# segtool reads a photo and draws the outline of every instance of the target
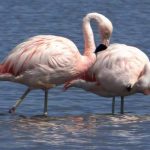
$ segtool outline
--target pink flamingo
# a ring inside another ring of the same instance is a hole
[[[45,91],[44,111],[44,115],[47,115],[48,95],[48,89],[52,88],[56,86],[81,76],[84,73],[92,66],[96,59],[96,56],[94,52],[95,48],[94,35],[90,23],[91,19],[94,19],[97,23],[100,31],[102,43],[108,46],[110,38],[112,31],[112,25],[110,21],[104,16],[100,14],[96,13],[89,13],[83,18],[83,22],[84,46],[85,46],[83,55],[80,54],[76,46],[73,42],[66,38],[58,36],[48,35],[41,35],[30,38],[26,41],[16,46],[11,52],[4,60],[0,67],[0,80],[4,81],[8,81],[20,83],[29,86],[25,92],[19,99],[16,103],[10,110],[9,112],[14,112],[16,109],[24,99],[29,92],[34,89],[41,89]]]
[[[126,44],[112,44],[106,49],[106,47],[100,44],[99,48],[101,48],[96,50],[97,54],[97,59],[95,63],[83,77],[82,78],[84,79],[74,80],[70,82],[65,85],[65,88],[68,88],[72,86],[81,88],[87,91],[89,91],[98,95],[106,97],[113,97],[112,106],[112,113],[114,113],[115,108],[115,96],[121,96],[121,107],[120,111],[122,115],[124,112],[124,96],[130,95],[136,93],[142,93],[147,95],[150,94],[150,81],[149,77],[150,73],[150,64],[149,59],[146,54],[142,52],[142,51],[135,47],[124,45]],[[106,50],[98,52],[102,48],[104,49]]]

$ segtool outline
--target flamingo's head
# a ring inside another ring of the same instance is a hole
[[[83,19],[83,27],[85,28],[83,28],[85,32],[88,29],[89,34],[91,32],[89,27],[90,27],[89,23],[91,19],[97,20],[96,21],[98,24],[98,28],[100,35],[101,39],[100,43],[103,44],[107,47],[109,46],[110,40],[111,35],[113,30],[113,26],[111,22],[108,18],[101,14],[94,12],[92,13],[88,13]],[[93,37],[93,34],[90,34],[90,38]],[[85,35],[86,37],[86,34]]]
[[[106,18],[107,19],[103,20],[103,23],[102,23],[100,31],[102,39],[100,40],[102,40],[102,44],[106,45],[108,48],[110,41],[110,40],[113,30],[113,26],[110,20]]]

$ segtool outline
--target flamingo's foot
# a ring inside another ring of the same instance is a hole
[[[44,112],[43,116],[46,117],[48,117],[48,113],[46,112]]]
[[[17,108],[13,107],[9,109],[9,113],[15,113],[16,109]]]

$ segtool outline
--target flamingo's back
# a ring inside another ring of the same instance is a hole
[[[75,69],[78,59],[81,56],[77,48],[73,42],[68,39],[61,37],[49,35],[42,35],[40,36],[35,36],[20,44],[12,50],[8,56],[3,62],[0,66],[0,80],[5,80],[10,79],[10,75],[12,75],[15,79],[12,79],[16,82],[19,82],[25,84],[29,86],[36,86],[37,82],[39,81],[46,84],[47,83],[51,83],[60,84],[73,77],[73,74],[75,77],[77,73]],[[16,80],[16,77],[18,77],[17,80]]]
[[[55,65],[53,64],[55,63],[51,64],[50,59],[51,61],[51,57],[62,57],[59,55],[62,55],[65,51],[66,48],[66,55],[70,53],[78,54],[78,51],[74,43],[69,40],[65,38],[56,36],[48,35],[42,35],[40,36],[36,36],[31,38],[24,42],[20,44],[12,50],[8,56],[4,61],[0,67],[1,68],[0,71],[2,73],[11,73],[15,75],[17,75],[24,71],[28,68],[34,68],[36,64],[37,65],[39,64],[50,65]],[[68,50],[69,48],[69,52]]]
[[[118,91],[120,93],[125,91],[127,86],[130,84],[134,85],[135,83],[141,75],[144,68],[145,64],[149,62],[149,60],[148,58],[143,52],[136,48],[131,46],[129,46],[122,44],[113,44],[109,46],[107,50],[103,51],[98,54],[96,63],[94,65],[90,71],[92,75],[92,73],[94,73],[96,77],[95,76],[96,79],[103,88],[107,91],[113,92],[117,92]]]

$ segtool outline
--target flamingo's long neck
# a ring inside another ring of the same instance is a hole
[[[98,27],[101,37],[100,36],[101,42],[101,43],[107,46],[109,45],[109,39],[111,35],[112,31],[112,24],[109,19],[108,19],[104,16],[100,14],[96,13],[90,13],[86,15],[83,19],[83,27],[84,41],[85,45],[84,46],[84,55],[90,55],[96,48],[94,38],[93,32],[91,27],[90,22],[92,19],[96,21],[98,25]]]
[[[96,49],[94,38],[93,32],[91,27],[90,22],[91,18],[87,15],[87,16],[83,18],[83,27],[84,41],[84,55],[89,55],[93,50],[94,52],[95,47]]]
[[[88,13],[83,19],[83,26],[84,42],[84,54],[81,61],[83,61],[79,64],[83,64],[82,66],[80,65],[77,66],[80,71],[83,72],[83,71],[85,72],[95,63],[96,59],[96,54],[95,56],[94,52],[96,48],[94,39],[94,35],[90,24],[91,19],[93,19],[97,22],[101,37],[101,43],[105,44],[105,42],[108,38],[109,40],[109,36],[105,37],[105,34],[107,31],[108,35],[111,35],[112,29],[112,25],[110,21],[104,16],[100,14],[96,13]]]

